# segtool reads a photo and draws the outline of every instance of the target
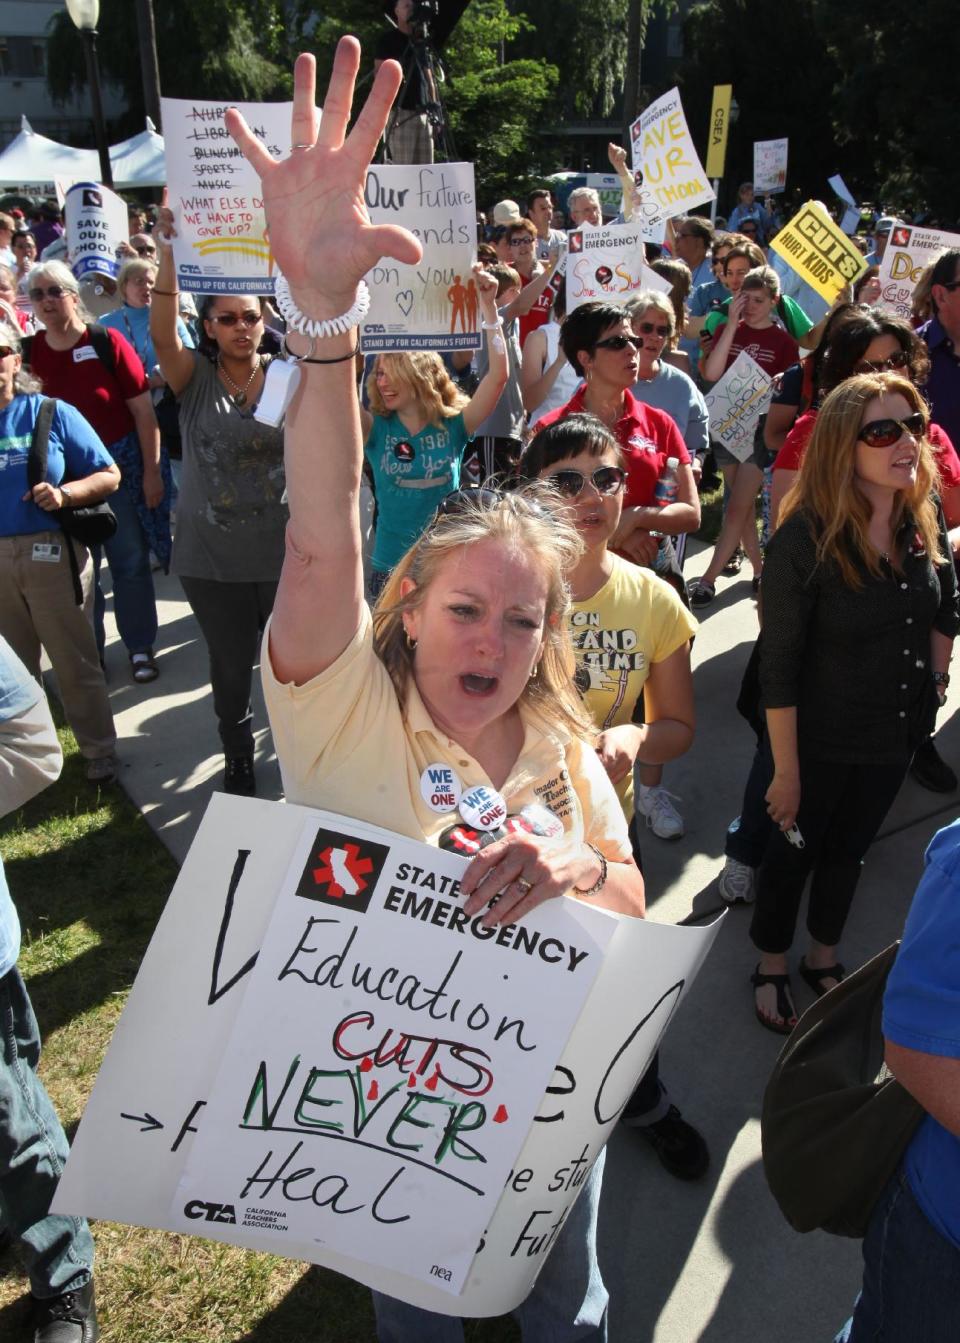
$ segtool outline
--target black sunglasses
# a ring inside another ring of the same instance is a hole
[[[11,355],[20,353],[19,351],[8,345],[0,345],[0,361]]]
[[[871,448],[885,448],[896,444],[905,434],[916,440],[923,436],[926,427],[925,416],[920,412],[915,412],[903,419],[887,418],[871,421],[861,427],[858,438]]]
[[[878,373],[906,368],[909,363],[909,356],[906,351],[901,350],[892,354],[885,360],[873,362],[864,359],[855,366],[854,372],[860,374]]]
[[[228,328],[235,326],[239,321],[248,327],[252,327],[261,321],[261,313],[248,310],[240,314],[229,312],[212,315],[208,320],[218,323]]]
[[[44,288],[39,286],[32,288],[28,291],[28,295],[31,301],[37,302],[41,301],[46,297],[54,299],[61,299],[67,291],[60,285],[54,284]]]
[[[670,329],[669,325],[661,325],[645,321],[636,324],[636,330],[643,335],[650,335],[655,334],[661,338],[667,338],[670,334]]]
[[[607,349],[615,352],[622,351],[629,345],[638,351],[642,346],[642,340],[635,336],[618,335],[595,341],[593,349]]]
[[[594,471],[589,477],[576,469],[562,469],[545,477],[546,482],[554,487],[564,498],[573,499],[579,496],[588,480],[600,496],[613,496],[621,491],[627,478],[627,470],[616,466],[603,466]]]
[[[440,501],[433,519],[434,524],[447,517],[460,516],[480,508],[493,508],[509,498],[511,503],[534,517],[543,518],[551,516],[538,502],[514,491],[501,489],[489,484],[480,486],[466,487],[450,493]]]

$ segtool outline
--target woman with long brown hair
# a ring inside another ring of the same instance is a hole
[[[958,622],[956,581],[941,513],[931,493],[938,484],[925,403],[911,381],[899,375],[865,374],[849,379],[831,393],[822,406],[797,482],[784,501],[780,526],[771,540],[764,569],[760,685],[773,771],[766,798],[774,829],[759,870],[751,937],[762,956],[753,977],[756,1015],[765,1027],[786,1034],[797,1021],[787,964],[804,884],[812,871],[808,924],[810,943],[798,973],[819,997],[845,976],[837,951],[865,855],[897,793],[917,743],[928,733],[948,681],[947,671]]]

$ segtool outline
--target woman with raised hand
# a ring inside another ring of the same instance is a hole
[[[467,789],[480,783],[499,792],[511,813],[535,802],[537,786],[562,776],[566,786],[549,829],[563,826],[558,838],[526,832],[499,836],[471,861],[460,883],[467,913],[494,925],[515,921],[548,899],[569,893],[625,915],[642,916],[643,889],[615,793],[590,743],[590,729],[568,678],[567,577],[581,552],[579,537],[548,495],[502,495],[487,489],[455,495],[397,564],[372,617],[364,602],[358,501],[362,462],[361,420],[354,384],[357,326],[366,302],[362,278],[384,255],[409,264],[421,259],[420,243],[400,226],[371,226],[363,203],[364,179],[401,81],[400,65],[385,60],[351,133],[346,135],[361,50],[354,38],[340,40],[318,133],[314,57],[301,54],[295,67],[292,154],[276,163],[234,110],[226,125],[260,177],[290,349],[301,361],[302,380],[287,415],[285,443],[290,514],[284,566],[262,661],[265,692],[288,801],[332,809],[437,844],[458,815],[432,811],[418,784],[431,762],[444,762]],[[519,1316],[529,1338],[606,1339],[607,1297],[596,1261],[594,1236],[602,1161],[597,1162]],[[461,1322],[374,1294],[380,1340],[461,1340]]]
[[[287,511],[284,503],[283,430],[258,422],[253,416],[263,390],[269,358],[258,351],[264,334],[261,300],[256,295],[207,295],[200,307],[200,349],[188,349],[183,338],[171,241],[176,229],[172,212],[164,205],[155,235],[159,251],[159,266],[150,306],[150,333],[162,376],[177,398],[183,458],[172,569],[176,573],[208,647],[213,704],[224,753],[224,791],[251,796],[256,791],[251,683],[261,634],[272,609],[283,558]]]

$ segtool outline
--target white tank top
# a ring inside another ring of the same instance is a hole
[[[529,425],[533,426],[543,415],[566,404],[571,398],[582,380],[569,363],[565,361],[544,401],[536,407],[529,420]],[[538,328],[543,333],[546,343],[546,356],[544,369],[549,368],[557,357],[559,347],[560,325],[554,320]]]

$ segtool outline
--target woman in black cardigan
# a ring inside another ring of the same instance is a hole
[[[764,572],[760,681],[774,776],[765,798],[776,827],[760,867],[751,937],[762,956],[754,977],[756,1015],[765,1027],[787,1034],[797,1021],[787,964],[804,883],[812,871],[808,923],[810,945],[798,968],[801,976],[819,996],[844,978],[837,951],[864,857],[896,795],[916,745],[928,731],[948,682],[947,671],[958,622],[956,579],[936,498],[937,472],[927,437],[927,407],[911,382],[901,376],[867,374],[843,382],[824,402],[797,482],[783,503],[782,524],[770,542]]]

